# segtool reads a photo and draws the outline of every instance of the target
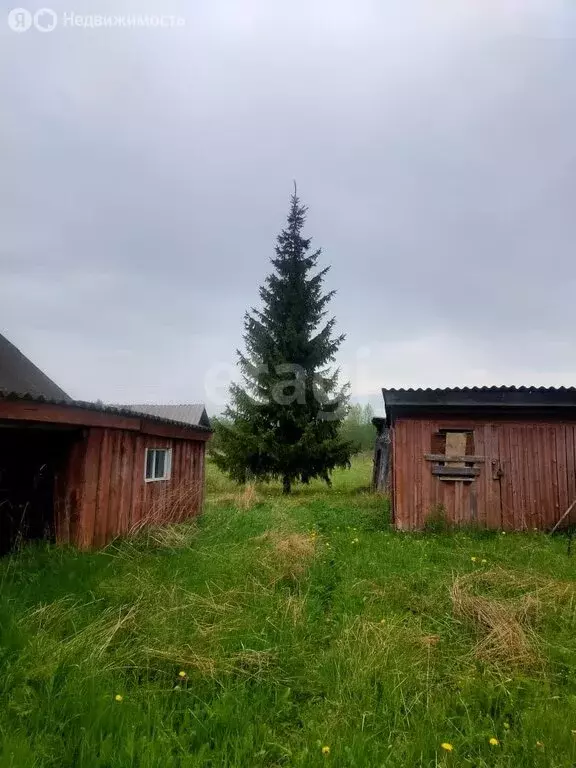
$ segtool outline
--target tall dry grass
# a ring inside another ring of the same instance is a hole
[[[575,584],[544,578],[538,575],[499,568],[486,571],[478,571],[454,578],[451,588],[451,597],[455,614],[471,624],[479,635],[479,640],[472,651],[478,658],[494,664],[518,666],[542,665],[541,640],[537,632],[538,623],[543,613],[554,611],[565,601],[573,601],[576,594]]]
[[[152,502],[146,514],[132,524],[128,534],[133,535],[145,528],[182,522],[200,513],[203,496],[203,490],[195,484],[182,483],[175,485],[168,484],[163,487],[157,497]]]
[[[576,561],[567,556],[563,539],[532,534],[497,536],[461,532],[439,535],[400,534],[386,526],[382,499],[362,492],[370,476],[370,462],[337,475],[331,492],[318,484],[286,501],[278,488],[259,487],[245,499],[216,500],[224,493],[237,494],[239,489],[220,478],[201,518],[164,526],[148,528],[99,552],[78,552],[72,549],[28,548],[0,564],[0,768],[74,766],[81,768],[232,768],[362,766],[481,766],[485,768],[562,768],[576,762],[576,639]],[[442,750],[441,743],[451,743],[453,752]]]

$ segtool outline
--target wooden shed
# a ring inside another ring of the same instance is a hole
[[[50,538],[60,543],[71,543],[83,548],[102,546],[115,537],[135,531],[145,525],[179,521],[199,513],[203,501],[205,445],[212,432],[203,406],[107,406],[73,400],[0,335],[0,553],[8,551],[20,538]],[[172,418],[162,417],[162,408],[167,409]]]
[[[386,426],[390,431],[390,457],[387,484],[391,493],[394,523],[398,529],[421,529],[431,515],[443,514],[448,522],[505,530],[551,529],[560,519],[565,524],[576,522],[576,516],[564,514],[576,498],[576,388],[486,387],[457,389],[385,389]]]
[[[386,491],[388,488],[390,461],[390,430],[386,423],[386,419],[382,417],[373,417],[372,422],[377,431],[375,443],[372,482],[372,489],[376,491]]]

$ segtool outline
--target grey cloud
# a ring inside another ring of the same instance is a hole
[[[186,18],[184,30],[56,30],[51,34],[2,32],[3,69],[2,176],[0,180],[0,320],[3,331],[67,390],[79,397],[121,401],[202,399],[211,372],[234,364],[244,310],[255,303],[285,211],[293,177],[310,209],[309,230],[332,266],[327,285],[339,289],[332,308],[348,338],[340,356],[360,397],[368,397],[382,385],[516,382],[574,383],[576,334],[571,320],[574,289],[576,94],[573,84],[575,13],[559,2],[351,2],[154,2],[90,3],[76,13],[175,13]],[[51,4],[61,13],[75,8],[61,2]]]

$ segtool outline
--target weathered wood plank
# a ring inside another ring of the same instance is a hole
[[[444,462],[450,459],[450,461],[473,463],[482,463],[486,460],[485,456],[465,455],[448,456],[444,454],[424,454],[424,459],[427,461],[440,462]]]
[[[99,427],[106,427],[130,430],[140,430],[140,419],[132,417],[118,415],[80,407],[55,405],[47,403],[36,403],[28,401],[13,401],[0,399],[0,419],[14,419],[24,421],[32,421],[46,423],[63,424]]]
[[[0,419],[105,428],[128,430],[156,436],[206,442],[211,438],[211,431],[199,429],[192,426],[182,426],[174,423],[144,419],[136,413],[132,416],[72,404],[62,405],[26,400],[10,400],[0,398]]]
[[[557,426],[556,437],[557,470],[558,478],[558,496],[559,510],[564,511],[570,504],[573,499],[569,498],[568,487],[567,450],[566,444],[567,442],[567,428],[562,424]]]
[[[547,510],[547,514],[546,527],[557,520],[564,510],[560,508],[559,495],[558,470],[558,463],[556,443],[557,432],[553,425],[549,429],[549,453],[551,462],[552,497],[550,506]]]
[[[463,463],[455,459],[455,457],[459,457],[466,454],[466,441],[467,435],[463,432],[453,432],[451,431],[446,433],[446,437],[445,458],[447,466],[456,467],[463,466]]]
[[[574,445],[574,425],[566,425],[566,438],[567,490],[567,496],[570,501],[576,498],[576,471]]]
[[[120,535],[126,534],[129,530],[130,518],[130,511],[132,503],[132,470],[136,435],[126,433],[122,433],[121,439],[120,450],[118,476],[119,491],[118,508],[118,528],[117,533]]]
[[[77,538],[77,532],[80,498],[82,486],[86,445],[85,434],[80,434],[72,443],[66,464],[58,474],[55,480],[55,539],[58,544],[76,543]]]
[[[112,443],[111,448],[110,471],[110,485],[108,499],[108,505],[106,525],[104,532],[104,543],[107,543],[119,535],[120,519],[120,497],[122,481],[120,470],[123,432],[115,430],[110,430]]]
[[[100,455],[100,450],[103,437],[103,430],[99,428],[90,428],[86,438],[86,448],[84,459],[83,475],[80,496],[79,512],[78,541],[81,548],[88,548],[93,546],[97,501]]]
[[[129,512],[129,518],[128,531],[137,526],[141,520],[146,491],[145,474],[145,455],[146,441],[142,436],[138,435],[134,443],[131,468],[132,479],[131,486],[131,504]]]
[[[468,478],[473,479],[480,474],[480,469],[475,467],[439,466],[434,466],[432,469],[432,474],[446,479],[452,477],[460,480]]]
[[[100,448],[99,466],[94,528],[94,537],[93,542],[95,546],[102,546],[106,543],[107,537],[107,524],[109,509],[109,497],[111,481],[112,463],[112,444],[113,438],[110,430],[105,429],[102,434],[102,438]]]
[[[141,429],[142,433],[154,436],[158,436],[167,438],[184,439],[205,442],[209,440],[211,436],[211,432],[206,431],[189,427],[184,427],[177,424],[170,424],[142,419]]]

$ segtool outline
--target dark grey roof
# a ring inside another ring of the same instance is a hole
[[[113,407],[126,409],[133,412],[148,415],[167,420],[198,426],[210,427],[210,423],[204,404],[174,404],[170,405],[154,404],[127,404]]]
[[[149,420],[161,423],[169,423],[206,432],[212,432],[211,426],[203,424],[193,424],[189,422],[181,422],[177,420],[151,414],[134,410],[130,407],[119,405],[105,405],[100,402],[92,402],[68,399],[62,399],[48,398],[41,396],[35,396],[28,394],[22,394],[15,392],[5,392],[0,390],[0,400],[21,401],[27,401],[37,403],[43,403],[64,406],[71,409],[76,408],[90,411],[137,418],[144,417]]]
[[[0,394],[14,393],[20,395],[27,395],[69,402],[71,398],[11,343],[0,333]]]
[[[74,400],[51,380],[0,333],[0,398],[14,400],[27,400],[74,407],[92,411],[105,412],[128,416],[144,416],[155,421],[176,423],[186,427],[192,426],[211,432],[210,423],[204,405],[200,404],[176,405],[115,405],[107,406],[103,404]]]
[[[576,387],[554,388],[527,386],[475,387],[434,389],[382,389],[388,421],[396,416],[425,411],[446,409],[463,411],[473,409],[491,410],[500,412],[504,410],[515,411],[523,409],[555,411],[561,409],[576,409]]]

